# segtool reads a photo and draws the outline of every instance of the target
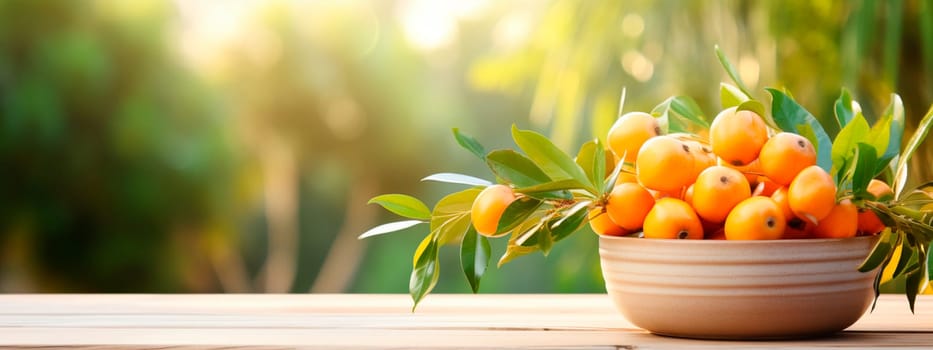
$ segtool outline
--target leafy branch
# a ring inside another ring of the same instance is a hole
[[[377,196],[369,201],[407,219],[378,226],[359,236],[365,238],[428,224],[428,233],[414,251],[409,288],[415,307],[436,285],[440,271],[438,253],[442,245],[460,244],[460,267],[474,293],[479,292],[480,282],[491,259],[491,243],[487,237],[508,237],[505,253],[498,259],[498,267],[518,257],[540,251],[547,256],[554,244],[579,231],[591,219],[605,214],[608,194],[621,176],[632,172],[633,164],[623,162],[627,155],[614,155],[597,139],[583,143],[573,158],[539,133],[513,126],[510,133],[518,149],[488,150],[474,138],[453,128],[453,135],[457,143],[486,164],[495,181],[454,173],[437,173],[423,179],[468,187],[444,197],[430,209],[415,197],[399,194]],[[717,47],[716,52],[725,69],[736,85],[720,84],[721,107],[753,111],[775,130],[797,133],[807,138],[815,147],[818,165],[832,175],[837,189],[836,198],[851,200],[859,209],[872,211],[885,227],[872,251],[858,269],[865,272],[891,268],[894,278],[902,278],[906,284],[906,295],[912,311],[918,293],[922,292],[929,282],[930,246],[933,234],[933,181],[912,189],[906,189],[909,160],[923,142],[933,123],[933,108],[928,111],[902,151],[900,147],[904,131],[904,109],[900,97],[893,93],[889,106],[873,125],[869,125],[858,104],[844,88],[834,105],[835,121],[840,131],[831,137],[817,118],[781,89],[765,88],[771,99],[770,107],[754,98],[724,54]],[[674,96],[657,105],[651,112],[663,133],[685,140],[705,142],[701,136],[711,125],[693,98]],[[482,190],[495,184],[506,185],[517,198],[504,209],[492,233],[479,233],[471,222],[471,207]],[[874,178],[888,176],[894,195],[877,197],[868,190]],[[882,274],[877,273],[874,285],[877,294]]]

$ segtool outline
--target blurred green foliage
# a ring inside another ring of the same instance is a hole
[[[143,16],[107,17],[86,3],[70,1],[4,1],[0,5],[0,160],[3,164],[0,218],[6,275],[27,274],[25,288],[43,291],[187,291],[183,270],[197,261],[197,247],[189,247],[190,231],[198,231],[223,204],[231,157],[229,140],[219,126],[225,119],[212,93],[178,63],[164,42],[168,6],[157,6]]]
[[[411,255],[422,235],[411,230],[358,242],[355,235],[393,216],[364,202],[379,193],[409,193],[431,201],[452,190],[449,185],[417,182],[424,175],[448,170],[491,178],[481,163],[456,146],[449,129],[457,126],[492,148],[510,146],[508,128],[512,123],[549,133],[566,151],[588,139],[604,135],[618,113],[619,91],[628,88],[625,111],[648,110],[671,95],[690,95],[712,116],[718,109],[718,82],[727,79],[711,48],[718,43],[738,67],[747,85],[762,99],[764,86],[785,87],[819,118],[832,118],[832,100],[847,86],[873,120],[895,90],[905,98],[909,134],[933,99],[933,0],[829,2],[730,1],[688,2],[668,0],[507,2],[406,0],[321,2],[50,0],[0,1],[0,184],[0,291],[305,291],[406,292]],[[602,292],[595,236],[580,233],[556,246],[548,258],[531,254],[484,276],[482,292]],[[458,273],[444,273],[436,292],[468,292],[469,286]],[[914,178],[931,178],[932,151],[925,145],[914,161]],[[441,269],[457,270],[457,253],[442,251]],[[495,241],[492,255],[501,256],[505,242]]]

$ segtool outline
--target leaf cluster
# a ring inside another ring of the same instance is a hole
[[[584,143],[573,158],[540,133],[512,126],[511,136],[518,149],[498,149],[489,151],[474,138],[452,129],[457,143],[487,165],[494,181],[456,173],[441,173],[428,176],[421,180],[444,182],[468,187],[441,198],[432,209],[416,198],[400,194],[381,195],[369,201],[407,219],[378,226],[362,234],[363,238],[427,224],[430,229],[415,251],[409,287],[415,305],[435,287],[439,277],[438,247],[459,243],[461,269],[475,294],[491,258],[490,239],[474,230],[470,216],[472,203],[483,188],[496,183],[509,185],[519,197],[503,211],[495,236],[508,236],[506,251],[498,260],[498,266],[524,255],[539,251],[547,255],[554,244],[579,231],[587,222],[591,212],[604,210],[606,199],[620,173],[633,171],[633,164],[615,161],[625,155],[615,156],[597,139]],[[840,132],[832,139],[816,117],[793,99],[789,92],[773,88],[765,89],[771,99],[770,110],[747,89],[726,57],[716,48],[721,63],[736,85],[720,83],[721,107],[755,111],[772,129],[796,133],[810,140],[817,152],[817,164],[832,175],[837,185],[837,199],[851,199],[859,209],[874,211],[886,226],[877,244],[859,269],[866,272],[894,265],[894,277],[905,276],[907,296],[912,311],[916,296],[928,283],[930,243],[933,239],[933,181],[911,190],[905,190],[908,161],[925,138],[933,122],[933,108],[927,113],[902,152],[900,147],[904,131],[904,108],[899,95],[892,94],[891,103],[873,125],[869,125],[858,104],[844,88],[834,105],[835,125]],[[651,110],[664,132],[691,138],[709,129],[709,121],[692,98],[673,95]],[[868,190],[869,181],[876,178],[887,179],[894,192],[893,196],[875,198]],[[896,262],[892,257],[898,248],[901,252]],[[880,282],[880,272],[875,281],[876,293]]]

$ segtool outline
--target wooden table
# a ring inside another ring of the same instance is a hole
[[[258,347],[263,348],[306,347],[331,349],[353,347],[391,348],[486,348],[665,349],[742,347],[749,348],[832,347],[859,348],[895,347],[933,348],[933,296],[922,296],[918,302],[917,314],[912,316],[902,295],[887,295],[882,297],[875,312],[867,315],[845,332],[832,337],[812,340],[749,342],[685,340],[652,335],[635,327],[619,315],[607,295],[430,295],[419,307],[416,313],[410,313],[411,302],[407,295],[291,295],[0,295],[0,346],[20,346],[30,348],[67,345],[71,348],[147,348]]]

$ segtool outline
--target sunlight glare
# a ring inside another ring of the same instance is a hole
[[[639,14],[631,13],[626,15],[623,19],[622,24],[623,33],[629,37],[636,38],[640,36],[643,32],[645,27],[643,18]]]
[[[425,51],[435,50],[449,45],[453,42],[458,31],[457,24],[456,7],[453,2],[422,0],[408,0],[401,5],[399,15],[405,35],[414,46]]]
[[[756,86],[759,79],[760,67],[757,59],[752,56],[748,55],[743,55],[740,59],[738,65],[739,73],[743,80],[746,85],[751,86]]]
[[[622,63],[624,70],[640,82],[646,82],[652,78],[654,71],[654,64],[640,52],[632,50],[625,53],[622,58]]]

